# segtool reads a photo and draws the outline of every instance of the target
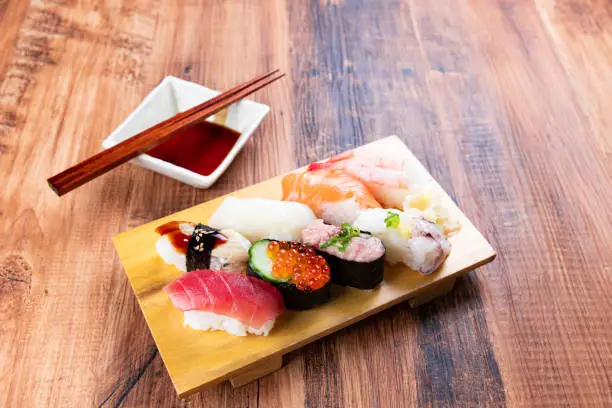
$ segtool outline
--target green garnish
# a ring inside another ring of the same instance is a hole
[[[348,247],[352,238],[360,236],[361,233],[359,229],[350,225],[349,223],[342,223],[342,229],[340,234],[333,237],[329,240],[319,245],[319,248],[323,249],[330,246],[334,246],[340,250],[340,252],[344,252]]]
[[[399,226],[400,222],[400,218],[399,214],[389,211],[387,216],[384,221],[387,228],[396,228]]]

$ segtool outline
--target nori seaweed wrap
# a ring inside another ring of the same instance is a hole
[[[186,257],[187,272],[189,272],[200,269],[209,269],[211,261],[211,253],[219,241],[224,242],[228,239],[217,230],[204,224],[198,223],[195,227],[194,231],[188,243]]]
[[[310,224],[302,233],[304,243],[311,246],[326,259],[330,267],[332,283],[362,289],[373,289],[383,280],[385,248],[379,239],[346,223],[341,226],[337,226],[326,224],[320,219]]]
[[[331,296],[331,289],[330,270],[325,258],[318,254],[313,250],[299,243],[269,240],[265,239],[254,243],[249,251],[249,263],[247,269],[247,275],[257,277],[269,282],[279,289],[284,300],[286,308],[296,310],[305,310],[327,302]]]

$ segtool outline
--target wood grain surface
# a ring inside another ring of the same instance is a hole
[[[171,0],[0,0],[0,349],[0,407],[143,406],[267,407],[322,406],[612,406],[612,239],[612,118],[612,6],[608,0],[436,0],[274,0],[175,1]],[[415,309],[404,303],[286,356],[283,369],[236,390],[227,383],[179,402],[109,238],[117,233],[295,168],[308,162],[390,134],[398,134],[499,252],[495,262],[466,276],[448,296]],[[271,86],[253,96],[273,109],[225,175],[211,189],[203,192],[134,166],[124,166],[60,199],[46,187],[47,177],[98,151],[101,142],[165,75],[175,75],[221,90],[276,67],[290,74],[282,86]]]

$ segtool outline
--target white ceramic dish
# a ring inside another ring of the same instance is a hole
[[[107,149],[121,142],[162,121],[218,95],[219,91],[212,90],[203,86],[174,77],[168,76],[163,79],[158,86],[151,91],[142,102],[102,143],[103,148]],[[223,125],[237,131],[241,134],[235,145],[220,165],[210,175],[205,176],[145,154],[139,156],[130,162],[198,188],[208,188],[223,174],[263,119],[269,111],[269,106],[249,100],[243,100],[230,106],[227,110],[218,113],[206,120]]]

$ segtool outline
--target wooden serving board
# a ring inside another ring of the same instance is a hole
[[[174,308],[163,288],[168,283],[183,274],[174,267],[165,263],[156,253],[155,243],[158,238],[154,228],[168,221],[177,220],[206,222],[225,197],[221,197],[163,218],[115,236],[113,240],[133,289],[179,397],[184,397],[200,389],[228,380],[236,387],[281,368],[283,355],[340,329],[403,301],[410,300],[413,305],[420,304],[452,289],[455,279],[465,273],[494,259],[495,252],[488,242],[465,216],[403,143],[395,135],[358,148],[365,149],[375,144],[384,144],[388,151],[401,152],[412,165],[411,179],[432,183],[432,188],[440,189],[451,215],[460,221],[462,228],[458,234],[450,238],[452,250],[446,261],[439,270],[428,276],[423,276],[403,266],[386,266],[383,283],[376,289],[369,291],[333,286],[331,302],[308,311],[286,311],[277,321],[269,336],[256,336],[236,337],[223,332],[203,332],[184,327],[182,312]],[[254,197],[281,199],[281,175],[269,180],[230,194],[242,198]]]

